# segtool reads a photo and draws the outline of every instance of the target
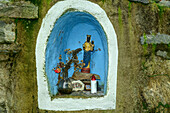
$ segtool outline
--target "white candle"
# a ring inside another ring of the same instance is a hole
[[[91,93],[97,93],[97,82],[95,76],[93,74],[91,81]]]

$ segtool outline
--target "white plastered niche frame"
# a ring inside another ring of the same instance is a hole
[[[42,22],[42,24],[37,38],[36,49],[36,63],[37,73],[38,95],[38,105],[39,109],[49,110],[62,111],[71,111],[96,109],[101,110],[106,110],[115,109],[116,105],[116,96],[117,74],[118,56],[117,37],[115,31],[112,25],[105,12],[102,8],[96,4],[93,3],[86,0],[64,0],[66,1],[61,1],[56,3],[48,12]],[[103,97],[83,98],[78,99],[74,98],[58,98],[51,100],[48,89],[48,85],[44,67],[45,65],[45,55],[47,43],[48,38],[55,23],[58,18],[69,9],[75,9],[78,11],[83,12],[87,12],[96,18],[96,20],[100,23],[103,28],[104,32],[106,33],[108,45],[108,68],[107,89],[107,94]]]

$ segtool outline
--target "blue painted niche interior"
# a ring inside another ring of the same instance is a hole
[[[52,69],[57,66],[59,56],[61,54],[63,59],[61,61],[66,62],[67,57],[65,53],[64,54],[64,50],[69,48],[72,50],[74,50],[78,48],[82,48],[83,49],[83,45],[86,40],[86,34],[91,35],[91,40],[93,40],[95,45],[94,50],[95,48],[95,50],[99,48],[102,50],[100,51],[96,51],[92,54],[91,59],[91,63],[90,67],[91,69],[91,73],[97,74],[100,75],[101,79],[99,81],[99,85],[102,89],[102,91],[106,94],[107,81],[108,63],[108,51],[107,38],[101,26],[97,20],[90,14],[83,12],[67,12],[58,19],[55,24],[53,30],[52,30],[47,43],[45,57],[45,69],[48,80],[49,89],[51,96],[56,95],[58,91],[56,85],[58,81],[58,74],[53,71]],[[78,54],[78,58],[80,60],[78,61],[83,60],[83,50]],[[71,77],[74,71],[74,67],[69,68],[69,77]]]

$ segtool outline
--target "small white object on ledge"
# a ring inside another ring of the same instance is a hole
[[[77,81],[72,81],[73,87],[73,91],[83,91],[84,89],[84,83],[79,80],[75,80]]]
[[[91,81],[91,93],[97,93],[97,82],[95,76],[93,74]]]

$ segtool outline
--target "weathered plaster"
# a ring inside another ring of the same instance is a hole
[[[87,109],[99,109],[103,110],[110,109],[115,109],[116,103],[116,91],[117,75],[118,53],[117,41],[117,37],[115,31],[104,10],[99,7],[98,5],[85,0],[64,0],[66,1],[57,2],[48,12],[43,20],[38,36],[37,40],[36,49],[36,62],[37,72],[38,94],[38,105],[40,109],[52,110],[65,111],[86,110]],[[99,22],[103,28],[106,34],[108,42],[108,55],[109,53],[108,75],[107,94],[103,97],[97,98],[97,97],[85,99],[81,98],[80,99],[66,98],[60,98],[51,100],[51,98],[49,94],[47,82],[47,78],[45,76],[45,72],[44,68],[45,62],[45,53],[48,36],[49,36],[57,19],[66,11],[71,8],[78,10],[76,11],[87,12],[94,16]]]

